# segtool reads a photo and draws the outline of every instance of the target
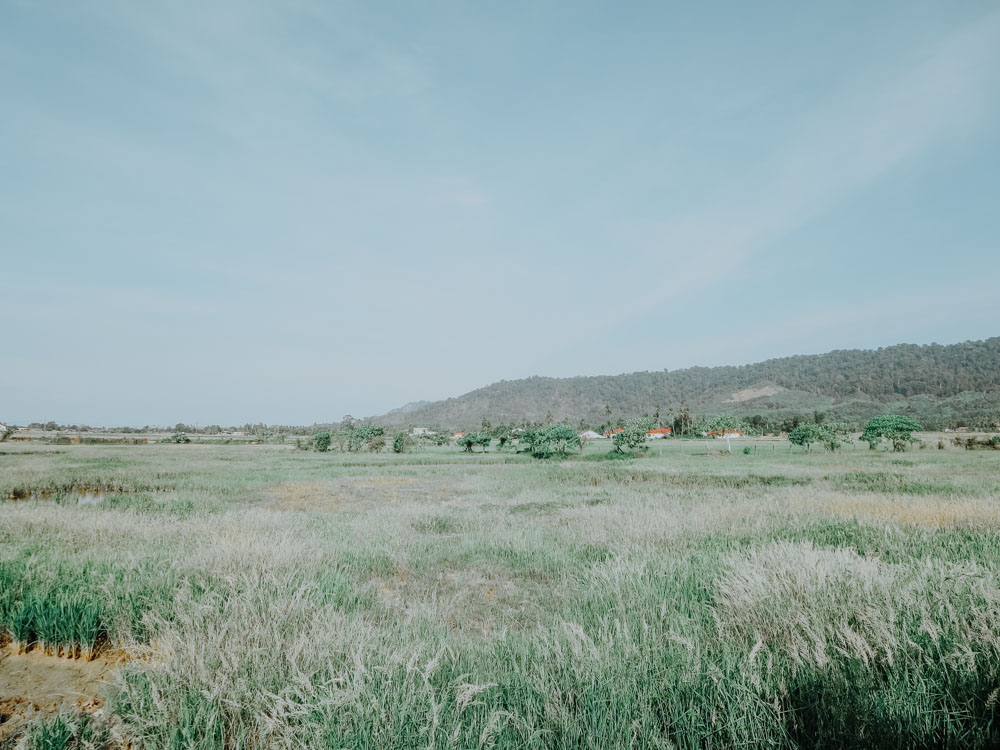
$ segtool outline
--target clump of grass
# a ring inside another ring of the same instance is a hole
[[[101,750],[112,747],[113,738],[107,722],[100,720],[85,712],[73,712],[63,711],[52,717],[35,720],[28,724],[23,736],[16,746],[20,750]]]
[[[949,494],[964,493],[963,489],[949,482],[936,481],[931,479],[915,479],[898,472],[864,471],[855,471],[843,475],[840,480],[842,486],[848,490],[892,494],[924,495],[935,494]]]

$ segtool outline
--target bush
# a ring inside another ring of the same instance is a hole
[[[406,445],[406,434],[401,432],[394,435],[392,447],[393,452],[398,454],[403,453]]]
[[[166,441],[170,443],[180,444],[191,443],[190,438],[186,434],[178,432],[170,436]]]
[[[626,421],[622,430],[614,435],[613,442],[614,450],[619,453],[634,452],[642,447],[646,441],[648,432],[653,426],[652,420],[646,417],[630,419]]]
[[[473,447],[477,445],[482,446],[484,453],[491,443],[492,439],[488,433],[468,433],[457,440],[457,445],[463,448],[465,452],[473,452]]]
[[[325,452],[329,451],[331,443],[331,433],[328,431],[324,431],[316,434],[313,439],[313,447],[319,452]]]
[[[525,430],[520,439],[520,443],[526,447],[526,451],[536,458],[549,458],[557,455],[566,456],[571,448],[578,450],[582,447],[579,436],[573,428],[563,423],[540,429],[531,429]]]
[[[849,427],[840,423],[833,423],[824,425],[805,423],[798,426],[790,432],[788,439],[792,444],[806,447],[807,451],[812,443],[822,443],[829,451],[835,451],[843,444],[848,442]]]
[[[347,434],[346,446],[348,451],[357,452],[364,450],[378,452],[385,448],[384,428],[379,426],[369,425],[363,425],[352,427]]]

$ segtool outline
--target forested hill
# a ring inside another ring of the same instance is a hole
[[[383,424],[430,425],[452,428],[475,428],[484,417],[492,422],[522,423],[550,419],[599,425],[607,421],[606,406],[611,407],[612,419],[660,411],[664,418],[685,403],[697,417],[724,414],[743,416],[760,415],[771,425],[796,416],[823,412],[826,418],[857,422],[888,411],[913,415],[932,428],[964,425],[985,427],[1000,422],[1000,336],[988,339],[949,345],[898,345],[876,350],[840,350],[822,354],[779,358],[748,365],[567,378],[536,377],[493,384],[458,397],[397,410],[374,420]]]

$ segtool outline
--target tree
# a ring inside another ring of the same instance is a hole
[[[522,434],[520,442],[534,458],[549,458],[557,455],[566,456],[571,448],[579,450],[581,446],[579,435],[569,424],[557,424],[541,429],[528,429]]]
[[[613,440],[614,450],[619,453],[633,452],[639,449],[646,441],[648,432],[652,427],[652,420],[646,417],[629,419],[625,421],[621,432],[615,434]]]
[[[168,438],[166,442],[180,444],[191,443],[190,439],[185,433],[179,432],[172,435]]]
[[[462,447],[465,452],[472,453],[474,446],[478,445],[482,446],[484,453],[491,442],[493,437],[486,433],[468,433],[457,439],[457,446]]]
[[[674,434],[687,435],[691,433],[694,421],[694,417],[690,409],[686,404],[682,404],[679,409],[673,421],[673,430]]]
[[[792,444],[804,447],[809,450],[812,443],[821,442],[822,434],[822,426],[812,423],[806,423],[796,427],[789,433],[788,438]]]
[[[822,443],[829,451],[835,451],[843,444],[848,442],[849,427],[841,423],[822,424],[803,423],[793,429],[788,436],[790,442],[796,445],[802,446],[809,450],[812,443]]]
[[[907,443],[917,442],[912,438],[912,433],[921,429],[920,425],[911,418],[899,415],[881,415],[868,421],[862,434],[860,440],[869,444],[870,449],[874,450],[883,439],[890,441],[895,452],[904,451]]]
[[[347,433],[347,450],[354,452],[365,450],[378,452],[385,447],[384,428],[379,426],[369,425],[360,425],[350,429]]]
[[[510,444],[512,437],[512,429],[510,425],[500,424],[493,428],[491,433],[492,437],[498,440],[498,449],[503,450]]]
[[[325,452],[329,451],[332,437],[330,431],[323,431],[316,434],[313,438],[313,445],[316,451],[321,452]]]
[[[394,435],[392,447],[393,452],[399,454],[404,452],[406,441],[406,435],[402,431]]]

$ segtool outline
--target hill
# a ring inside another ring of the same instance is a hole
[[[732,415],[757,418],[761,425],[773,430],[796,419],[813,419],[817,411],[825,417],[858,424],[878,413],[900,413],[912,415],[931,430],[962,425],[986,428],[1000,422],[1000,337],[949,345],[899,345],[873,350],[837,350],[825,354],[784,357],[748,365],[564,378],[535,377],[495,383],[460,396],[436,402],[418,402],[372,420],[387,425],[434,425],[450,428],[476,428],[484,417],[492,422],[541,422],[548,418],[599,425],[607,421],[606,404],[612,410],[611,420],[659,411],[665,422],[685,404],[697,416]]]

